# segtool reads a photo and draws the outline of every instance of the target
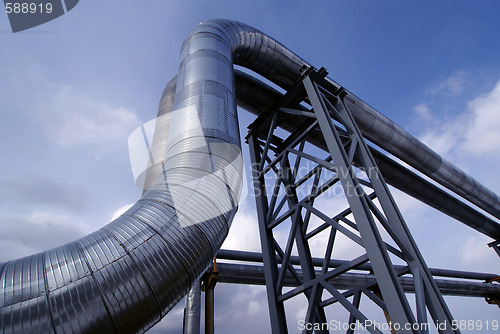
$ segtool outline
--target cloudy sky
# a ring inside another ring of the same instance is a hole
[[[500,163],[500,42],[498,37],[500,4],[494,1],[353,1],[172,1],[95,1],[87,0],[56,20],[24,32],[12,34],[5,12],[0,13],[0,238],[0,262],[37,252],[71,241],[103,226],[121,210],[137,200],[142,192],[134,184],[128,155],[127,138],[135,128],[155,116],[161,92],[166,84],[177,72],[179,50],[183,39],[197,23],[209,18],[230,18],[247,23],[274,37],[317,67],[327,67],[330,76],[494,191],[500,194],[500,181],[496,168]],[[395,196],[429,266],[500,273],[500,259],[485,244],[491,240],[451,219],[396,191]],[[216,330],[221,333],[253,333],[270,331],[264,288],[218,284],[216,291]],[[253,201],[248,196],[242,204],[224,248],[258,251],[260,247]],[[456,319],[498,319],[498,307],[486,304],[482,299],[446,298]],[[182,324],[182,308],[180,304],[151,333],[178,333]],[[292,322],[299,319],[304,306],[292,304],[289,316]],[[252,118],[242,112],[242,130]]]

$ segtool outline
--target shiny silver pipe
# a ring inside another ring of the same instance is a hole
[[[144,332],[161,319],[187,292],[209,265],[225,238],[237,208],[242,182],[242,164],[233,77],[232,45],[216,35],[204,33],[202,24],[186,41],[182,48],[170,131],[161,174],[136,204],[120,217],[97,231],[74,242],[34,255],[0,264],[0,322],[3,333],[36,332],[59,333],[63,332],[80,333],[108,332],[127,333]]]
[[[473,272],[457,270],[436,268],[429,268],[430,273],[434,276],[463,279],[486,281],[491,281],[499,277],[499,275],[495,273],[487,273]],[[217,255],[217,261],[222,260],[226,260],[248,262],[263,263],[263,257],[262,253],[243,251],[221,249]],[[336,268],[347,264],[348,261],[344,260],[337,260],[333,259],[328,262],[328,268]],[[357,270],[373,272],[373,269],[369,262],[356,267]],[[323,265],[324,259],[320,258],[312,258],[312,266],[321,268]],[[300,265],[300,260],[298,256],[290,256],[289,262],[293,265]],[[394,265],[395,270],[400,270],[406,267],[402,265]],[[276,254],[276,260],[278,264],[282,264],[282,259]],[[217,266],[219,269],[219,262],[217,262]]]
[[[201,305],[201,282],[197,281],[190,290],[186,296],[185,310],[184,317],[184,329],[183,334],[200,334]]]
[[[248,67],[286,89],[299,77],[301,67],[307,63],[280,44],[252,27],[236,22],[224,20],[208,20],[198,25],[187,38],[182,46],[173,113],[162,173],[136,204],[120,217],[97,231],[74,242],[37,254],[0,264],[0,320],[3,333],[34,332],[60,333],[64,332],[79,333],[108,332],[127,333],[144,332],[161,319],[184,295],[209,265],[225,237],[237,208],[241,186],[241,156],[233,78],[233,63]],[[495,195],[455,168],[387,119],[350,94],[349,103],[359,125],[369,139],[455,191],[495,215],[500,216],[500,205]]]
[[[151,146],[149,152],[149,157],[146,170],[142,173],[136,181],[137,185],[142,188],[144,192],[151,188],[153,184],[162,171],[168,142],[168,138],[172,113],[174,106],[174,101],[177,76],[168,82],[164,90],[159,104],[159,108],[155,122],[155,126]]]
[[[434,278],[435,281],[442,295],[468,297],[495,298],[500,298],[500,285],[467,280],[449,279],[444,279]],[[238,284],[265,285],[264,269],[264,265],[250,265],[218,262],[217,267],[219,271],[219,276],[218,281],[221,283]],[[327,280],[340,290],[349,290],[375,283],[375,278],[373,274],[355,273],[345,273]],[[404,291],[408,293],[415,293],[414,277],[398,277]],[[287,271],[283,279],[283,286],[297,287],[299,284],[296,278],[288,271]],[[297,268],[296,273],[302,278],[302,270]],[[321,271],[317,270],[317,276],[321,276]]]

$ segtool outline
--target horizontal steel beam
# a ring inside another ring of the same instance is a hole
[[[483,273],[463,271],[446,269],[430,268],[431,274],[437,277],[444,277],[460,279],[465,279],[487,281],[494,279],[500,276],[500,275],[492,273]],[[217,254],[217,259],[251,262],[262,263],[262,254],[260,253],[243,251],[228,250],[222,249]],[[330,268],[335,268],[347,263],[347,261],[341,260],[330,260],[329,265]],[[323,264],[323,259],[317,258],[312,258],[313,265],[320,268]],[[364,264],[357,267],[358,270],[372,271],[370,264]],[[290,260],[291,264],[296,265],[300,264],[298,256],[291,256]],[[395,265],[396,270],[402,269],[405,266]],[[278,255],[276,258],[278,263],[281,263],[281,259]]]
[[[492,298],[500,296],[500,284],[483,283],[467,280],[435,279],[439,289],[443,295]],[[259,285],[265,285],[264,268],[262,265],[257,266],[253,265],[236,264],[232,263],[218,262],[217,267],[219,274],[218,282],[223,283]],[[340,290],[346,290],[371,283],[376,284],[375,276],[370,274],[353,273],[343,274],[330,280],[330,283]],[[413,293],[415,290],[413,278],[409,277],[400,277],[399,279],[405,292]],[[297,287],[298,285],[297,281],[288,272],[284,280],[284,286]],[[297,269],[297,273],[301,276],[301,270]]]

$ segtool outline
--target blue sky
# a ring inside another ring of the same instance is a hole
[[[136,127],[155,116],[164,85],[177,73],[179,51],[183,40],[197,23],[209,18],[230,18],[249,24],[272,36],[317,67],[326,66],[331,77],[496,192],[500,194],[500,179],[495,168],[500,162],[500,43],[498,35],[500,4],[495,1],[272,1],[89,1],[82,1],[70,12],[51,22],[24,32],[12,34],[5,12],[0,13],[0,216],[0,262],[66,243],[97,229],[110,221],[117,210],[136,201],[142,191],[134,185],[127,150],[127,137]],[[490,240],[396,191],[396,198],[429,266],[500,272],[500,260],[485,244]],[[258,287],[230,286],[219,284],[216,291],[217,327],[220,332],[254,333],[268,331],[265,291]],[[225,247],[258,251],[259,243],[252,199],[248,198],[243,203]],[[448,298],[456,319],[498,319],[498,308],[478,299]],[[150,332],[177,333],[182,325],[182,310],[179,306]],[[243,130],[251,118],[242,113]]]

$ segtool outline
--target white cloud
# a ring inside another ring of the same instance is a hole
[[[131,203],[123,206],[114,211],[114,212],[112,215],[111,221],[115,220],[128,210],[128,209],[134,205],[135,204]]]
[[[498,179],[490,176],[495,174],[500,158],[500,79],[491,90],[477,97],[470,98],[468,102],[464,103],[464,108],[451,115],[443,115],[435,114],[432,124],[417,137],[434,150],[476,179],[495,192],[499,191],[500,183]],[[447,252],[448,262],[467,270],[488,271],[492,263],[498,263],[498,257],[486,244],[491,240],[481,234],[463,226],[456,226],[457,229],[446,231],[444,227],[440,228],[442,233],[446,233],[447,237],[440,240],[436,245],[436,249],[456,251],[456,256]],[[417,221],[428,220],[425,207],[418,208],[410,211]],[[438,104],[430,106],[426,104],[429,110],[434,109],[439,110],[439,106],[446,104],[450,101],[444,95]],[[435,216],[436,222],[441,225],[451,227],[455,223],[459,223],[452,220],[445,224],[444,217]],[[438,254],[433,254],[432,259],[439,258]],[[415,112],[418,113],[418,109],[421,104],[415,107]],[[418,232],[420,224],[414,224]],[[437,227],[432,226],[433,230],[438,231]],[[452,79],[445,82],[453,82]]]
[[[113,107],[104,103],[94,101],[88,97],[75,91],[69,86],[62,84],[46,84],[36,95],[35,103],[31,106],[32,112],[40,117],[44,123],[47,136],[58,145],[62,147],[72,147],[84,145],[91,145],[102,153],[109,153],[121,146],[126,147],[127,139],[132,130],[141,125],[134,111],[123,107]]]
[[[459,111],[453,115],[436,119],[434,123],[417,137],[434,150],[442,155],[446,157],[450,157],[456,161],[458,157],[466,155],[470,157],[485,156],[495,154],[500,146],[500,79],[492,90],[482,95],[471,100],[466,103],[467,108],[463,111]],[[414,110],[417,115],[431,113],[430,107],[425,104],[419,104],[414,107]]]
[[[249,315],[256,315],[260,313],[262,308],[261,307],[261,301],[257,300],[252,300],[248,303],[248,307],[247,311]]]
[[[232,223],[229,233],[222,246],[221,249],[240,250],[260,252],[260,242],[259,231],[256,212],[251,211],[248,207],[248,202],[243,201]],[[249,198],[249,200],[254,200],[253,198]]]
[[[461,70],[457,70],[452,73],[452,75],[445,80],[431,87],[428,91],[430,94],[437,95],[442,95],[448,97],[453,97],[457,96],[464,91],[467,77],[467,73]]]
[[[428,119],[432,117],[431,112],[429,108],[426,104],[422,103],[423,104],[419,104],[414,107],[414,111],[419,118],[424,119]]]
[[[483,271],[487,268],[498,267],[494,265],[500,264],[500,260],[494,251],[486,244],[492,241],[487,237],[480,235],[478,236],[472,236],[466,239],[458,250],[458,254],[461,262],[461,265],[469,271]],[[496,269],[488,269],[494,271]]]
[[[471,121],[468,125],[467,131],[465,134],[465,140],[462,146],[469,153],[473,155],[482,155],[497,152],[500,146],[500,79],[491,91],[474,99],[467,104],[471,114]]]

